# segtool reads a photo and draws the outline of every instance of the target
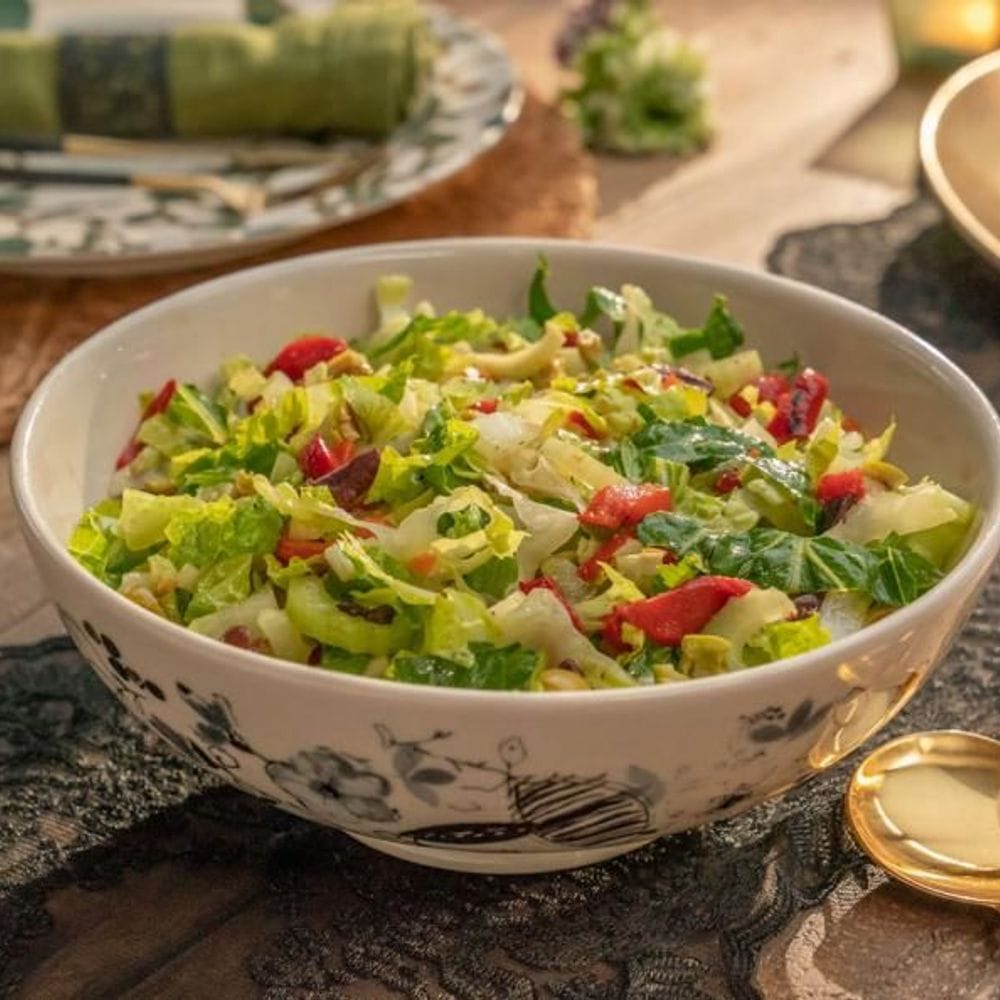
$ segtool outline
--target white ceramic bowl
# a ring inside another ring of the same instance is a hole
[[[123,702],[178,750],[237,785],[300,815],[343,829],[378,850],[427,864],[481,872],[533,872],[575,866],[621,854],[657,836],[738,812],[797,784],[851,751],[902,707],[938,661],[966,616],[1000,547],[1000,424],[991,406],[965,375],[934,350],[882,317],[820,291],[762,274],[658,254],[596,245],[530,240],[459,240],[389,245],[303,257],[209,282],[131,314],[72,352],[49,375],[25,409],[13,446],[14,494],[33,556],[81,652]],[[554,300],[576,306],[591,284],[639,283],[683,322],[699,322],[715,291],[725,291],[753,341],[771,360],[797,353],[830,376],[836,397],[869,428],[898,417],[897,460],[916,475],[930,473],[983,508],[982,526],[961,564],[927,595],[868,629],[816,652],[746,672],[662,687],[557,695],[475,692],[393,684],[284,663],[217,643],[158,619],[89,577],[63,550],[80,510],[104,495],[116,452],[133,428],[135,394],[170,377],[206,380],[222,358],[241,351],[265,358],[296,333],[325,330],[352,336],[372,326],[370,287],[385,272],[411,273],[419,293],[442,308],[482,306],[501,315],[523,311],[526,286],[539,250],[551,258]]]

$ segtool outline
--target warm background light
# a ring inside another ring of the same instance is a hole
[[[907,64],[960,62],[991,50],[1000,45],[1000,0],[891,0],[890,5],[901,62]]]

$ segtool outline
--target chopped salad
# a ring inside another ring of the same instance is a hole
[[[526,315],[502,320],[478,310],[438,314],[427,302],[413,305],[410,279],[388,275],[377,284],[378,329],[354,342],[323,334],[298,337],[269,360],[231,357],[208,388],[172,380],[142,399],[140,423],[120,454],[111,496],[85,512],[68,543],[71,554],[92,574],[147,611],[222,642],[323,669],[420,684],[479,689],[557,692],[672,683],[759,666],[823,646],[912,601],[934,586],[960,553],[974,516],[973,506],[928,478],[914,483],[887,458],[895,424],[868,435],[832,399],[826,377],[794,359],[766,366],[720,295],[699,328],[684,328],[636,286],[592,288],[578,313],[551,304],[543,260],[528,287]]]

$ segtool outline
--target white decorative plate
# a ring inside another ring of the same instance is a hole
[[[117,275],[170,271],[240,258],[373,213],[404,200],[462,168],[499,140],[520,112],[523,95],[507,53],[494,35],[439,8],[430,8],[432,31],[441,45],[426,98],[411,117],[385,143],[369,167],[345,185],[289,200],[247,218],[237,215],[208,194],[184,195],[154,193],[127,186],[0,181],[0,271],[52,275]],[[331,145],[331,153],[341,156],[359,145],[354,139]]]

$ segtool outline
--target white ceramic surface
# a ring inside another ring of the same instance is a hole
[[[126,317],[67,356],[44,381],[26,408],[13,445],[13,486],[28,542],[45,581],[84,655],[125,704],[178,749],[236,784],[300,815],[342,828],[378,849],[424,863],[462,870],[508,872],[552,870],[602,860],[659,836],[741,811],[806,779],[856,747],[903,706],[940,658],[968,613],[1000,546],[1000,424],[990,404],[966,377],[941,355],[887,320],[828,294],[778,278],[654,253],[558,241],[472,240],[398,244],[299,258],[203,284]],[[898,417],[897,460],[917,475],[928,472],[982,506],[984,517],[971,549],[946,580],[921,599],[864,631],[811,654],[744,672],[662,687],[555,695],[481,692],[409,686],[332,673],[272,660],[205,639],[144,612],[87,575],[64,551],[63,544],[82,508],[104,494],[115,454],[133,428],[135,394],[170,375],[189,380],[208,379],[220,359],[239,351],[265,358],[297,332],[326,330],[350,337],[371,328],[370,288],[378,274],[403,271],[415,277],[417,293],[443,308],[480,306],[503,315],[523,311],[526,286],[539,250],[550,256],[554,301],[576,307],[590,284],[639,283],[685,324],[700,321],[715,291],[723,291],[766,358],[781,359],[795,351],[830,376],[837,399],[867,427]]]

